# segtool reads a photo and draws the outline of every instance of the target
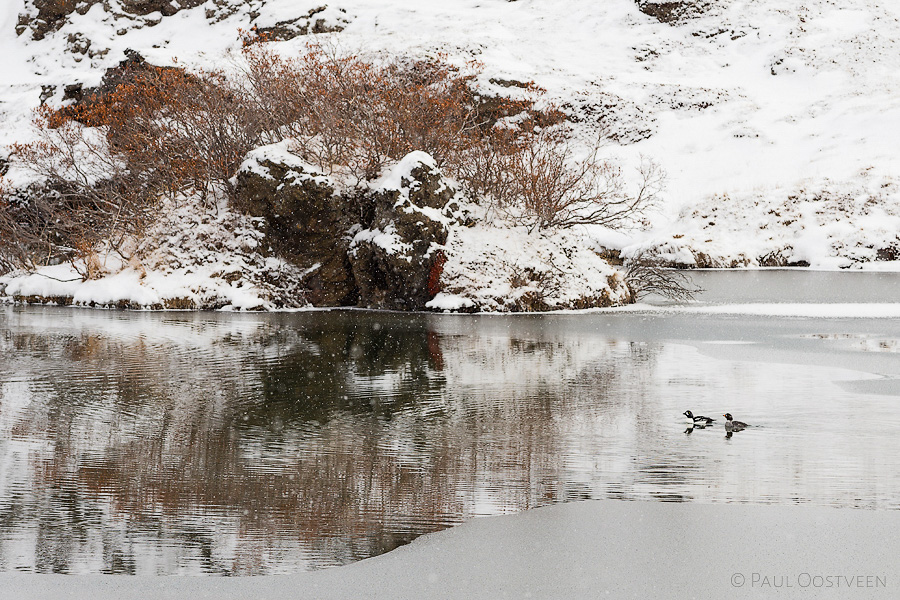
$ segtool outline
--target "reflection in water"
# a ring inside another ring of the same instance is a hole
[[[724,403],[745,413],[787,417],[806,410],[812,397],[823,420],[805,420],[815,433],[842,431],[830,424],[852,398],[858,410],[893,398],[860,394],[833,384],[836,370],[705,357],[694,345],[673,342],[634,315],[563,317],[482,317],[383,314],[357,311],[271,315],[137,314],[0,307],[0,569],[52,572],[259,574],[287,572],[346,563],[386,552],[419,536],[479,515],[508,513],[557,502],[596,498],[837,504],[897,508],[898,442],[887,437],[862,443],[853,430],[819,443],[806,430],[765,423],[722,444],[722,426],[682,428],[683,405],[714,410]],[[612,330],[626,320],[628,332]]]

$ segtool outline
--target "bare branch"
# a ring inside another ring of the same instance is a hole
[[[685,302],[694,299],[695,295],[704,291],[693,283],[685,271],[664,267],[660,261],[645,253],[641,253],[626,260],[625,265],[625,280],[636,300],[652,295],[658,295],[674,301]]]

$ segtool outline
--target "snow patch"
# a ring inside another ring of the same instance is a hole
[[[426,303],[426,307],[434,310],[451,312],[452,311],[459,311],[475,307],[474,301],[469,298],[453,294],[449,294],[441,292],[436,295],[432,300]]]
[[[408,243],[403,241],[397,232],[395,224],[392,222],[386,226],[384,230],[378,229],[364,229],[356,233],[353,238],[350,245],[350,252],[352,253],[355,247],[364,242],[370,242],[379,247],[389,254],[409,254],[412,250],[412,246]],[[406,256],[407,260],[411,260],[409,256]]]
[[[483,221],[471,227],[452,228],[446,247],[447,260],[441,278],[442,288],[447,302],[456,297],[468,299],[483,311],[501,311],[544,310],[626,303],[631,299],[619,272],[585,244],[583,234],[573,230],[543,230],[530,233],[527,228],[496,221]]]

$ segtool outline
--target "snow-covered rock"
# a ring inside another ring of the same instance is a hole
[[[304,162],[290,151],[290,141],[253,150],[243,163],[238,174],[238,205],[244,212],[265,220],[266,241],[276,254],[301,269],[309,289],[304,296],[318,306],[358,305],[363,307],[402,310],[501,311],[537,311],[586,308],[627,303],[633,300],[619,272],[585,244],[582,233],[569,230],[545,230],[535,234],[495,216],[488,218],[483,209],[459,192],[456,185],[444,176],[430,155],[416,150],[386,170],[380,178],[359,189],[341,185]]]
[[[247,214],[262,219],[265,224],[266,244],[276,254],[302,270],[307,300],[317,306],[337,306],[355,304],[357,295],[356,287],[347,257],[348,240],[346,234],[352,223],[352,213],[347,204],[347,199],[337,194],[335,182],[289,151],[290,141],[255,149],[246,157],[237,174],[236,200],[238,208]]]
[[[525,312],[602,307],[631,303],[633,299],[620,272],[585,244],[584,236],[576,230],[550,229],[529,233],[527,227],[482,220],[473,227],[454,227],[447,242],[447,259],[441,278],[441,294],[427,305],[434,310],[468,310]]]
[[[249,21],[255,33],[268,39],[286,40],[301,35],[340,31],[349,21],[345,10],[321,5],[306,7],[289,0],[81,0],[77,3],[63,0],[25,0],[16,24],[16,33],[40,40],[62,29],[70,22],[91,11],[94,6],[113,17],[121,36],[129,30],[159,25],[165,18],[193,9],[202,10],[205,18],[213,23],[238,15]],[[91,53],[92,40],[84,36],[78,36],[77,40],[69,39],[68,49],[74,53],[97,55],[96,47]]]
[[[442,269],[446,259],[444,245],[453,222],[452,212],[459,207],[456,190],[437,167],[432,157],[424,152],[412,152],[373,184],[374,200],[374,217],[369,225],[356,231],[350,246],[350,257],[360,293],[360,302],[365,306],[381,308],[421,310],[437,294]]]
[[[682,20],[692,18],[697,16],[708,10],[715,0],[636,0],[639,9],[644,13],[657,19],[663,23],[676,23]]]
[[[855,182],[816,181],[796,190],[775,189],[740,196],[716,195],[682,211],[671,225],[657,236],[626,247],[621,253],[627,258],[639,255],[651,256],[673,266],[707,268],[810,266],[817,268],[857,268],[876,261],[894,261],[900,259],[900,190],[894,179],[863,176]]]

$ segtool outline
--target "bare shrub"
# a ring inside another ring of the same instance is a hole
[[[519,152],[512,153],[504,166],[512,185],[511,196],[517,200],[520,209],[519,218],[532,228],[572,227],[578,225],[599,225],[617,229],[639,217],[654,204],[665,176],[656,164],[648,160],[643,160],[640,169],[640,183],[635,193],[628,192],[619,166],[602,158],[600,153],[601,145],[596,143],[586,157],[576,160],[568,140],[555,134],[542,131],[520,144]]]
[[[491,132],[466,152],[456,174],[476,196],[483,196],[508,217],[530,229],[567,228],[579,225],[598,225],[614,228],[626,227],[638,220],[655,204],[666,175],[656,163],[642,158],[636,190],[628,190],[620,166],[603,158],[601,140],[595,143],[584,157],[578,158],[570,142],[561,132],[539,128],[533,135],[503,130]]]
[[[138,231],[146,221],[146,205],[135,191],[139,185],[120,157],[110,152],[108,142],[102,130],[69,120],[50,128],[47,121],[54,116],[45,109],[39,118],[39,139],[29,144],[12,145],[11,159],[39,178],[42,183],[33,185],[26,191],[27,199],[10,195],[2,210],[5,217],[0,225],[4,229],[3,244],[8,253],[13,245],[19,249],[12,252],[23,263],[47,264],[63,256],[75,258],[82,256],[79,249],[86,248],[105,240],[114,248],[118,247],[124,235]]]
[[[90,258],[100,242],[127,258],[123,242],[140,235],[154,215],[159,198],[196,190],[203,199],[214,186],[231,192],[229,180],[248,151],[259,144],[260,128],[255,114],[223,76],[214,73],[188,74],[180,70],[148,66],[107,94],[59,109],[42,106],[36,116],[37,139],[31,143],[11,145],[10,161],[43,182],[30,188],[27,202],[5,204],[2,226],[9,231],[2,242],[7,254],[18,255],[20,261],[43,264],[61,254],[84,261],[86,279],[99,273],[90,267]],[[27,249],[28,257],[9,249],[14,245]],[[46,257],[36,249],[47,245]]]
[[[396,160],[414,150],[421,150],[433,155],[441,166],[477,140],[479,132],[470,86],[472,75],[465,75],[442,60],[396,60],[380,66],[356,56],[342,56],[312,44],[301,57],[289,60],[279,56],[259,43],[245,47],[245,89],[259,111],[266,115],[265,125],[267,140],[276,141],[289,137],[300,140],[303,158],[328,172],[347,167],[360,179],[375,177],[388,161]]]
[[[43,186],[33,186],[26,190],[8,188],[0,190],[0,273],[22,267],[32,269],[42,265],[54,264],[75,258],[81,248],[97,243],[102,236],[99,232],[103,230],[98,218],[78,203],[65,201],[60,193]]]
[[[0,276],[26,263],[28,251],[25,247],[25,240],[17,240],[20,227],[16,214],[14,202],[13,190],[3,175],[0,175]],[[33,245],[35,241],[31,240],[29,245]]]
[[[189,187],[205,193],[212,184],[228,185],[228,181],[247,152],[259,143],[261,127],[258,116],[221,74],[213,73],[190,74],[178,69],[147,66],[129,80],[119,84],[109,95],[46,114],[47,124],[41,129],[54,128],[71,121],[105,129],[111,152],[124,158],[129,171],[143,175],[146,189],[156,192],[175,192]]]
[[[668,268],[660,261],[644,252],[625,260],[625,281],[637,301],[651,295],[657,295],[672,300],[682,302],[692,300],[696,294],[702,292],[701,288],[695,286],[685,271]]]

